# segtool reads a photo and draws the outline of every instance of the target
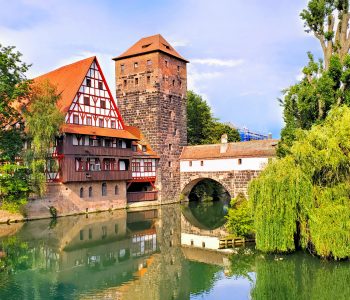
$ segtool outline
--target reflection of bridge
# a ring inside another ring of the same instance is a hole
[[[277,140],[265,140],[244,142],[232,143],[227,143],[227,138],[223,136],[221,144],[211,145],[190,146],[184,147],[183,151],[180,158],[181,185],[182,194],[187,198],[194,186],[203,179],[211,179],[220,183],[232,197],[236,197],[240,193],[247,195],[247,189],[249,181],[256,177],[262,169],[275,155],[275,148],[278,142]]]

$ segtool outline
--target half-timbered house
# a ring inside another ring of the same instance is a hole
[[[53,186],[59,184],[60,188],[54,191],[64,191],[67,196],[82,200],[96,201],[101,200],[117,200],[127,202],[127,189],[137,182],[137,188],[133,187],[132,201],[156,200],[157,193],[154,186],[157,155],[143,139],[139,129],[126,126],[123,121],[96,57],[91,57],[65,66],[33,79],[35,84],[47,81],[56,87],[61,96],[57,104],[59,108],[65,115],[65,122],[61,129],[61,134],[57,139],[52,151],[52,158],[48,159],[47,170],[47,180]],[[147,180],[141,179],[145,176]]]

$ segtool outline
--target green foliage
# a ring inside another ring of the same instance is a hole
[[[28,169],[22,166],[8,164],[0,166],[0,201],[2,202],[1,209],[7,210],[13,212],[18,212],[23,205],[27,203],[27,200],[30,189],[28,177]]]
[[[15,163],[15,158],[18,157],[22,150],[23,146],[23,133],[20,129],[14,128],[10,128],[7,130],[0,131],[0,161],[4,161],[13,163],[14,161]]]
[[[0,43],[0,125],[0,131],[4,130],[9,125],[18,120],[18,112],[14,109],[13,102],[27,95],[28,91],[28,83],[24,74],[28,70],[29,66],[21,61],[21,53],[14,51],[15,47],[3,47]]]
[[[30,180],[33,192],[39,196],[42,196],[45,192],[46,185],[45,184],[46,178],[44,174],[47,162],[51,156],[50,151],[54,145],[56,136],[59,134],[60,127],[64,121],[64,114],[57,108],[57,103],[61,96],[57,92],[55,87],[48,82],[45,82],[39,85],[35,85],[32,89],[30,103],[24,112],[28,134],[28,135],[32,142],[30,151],[29,149],[25,156],[26,163],[31,170]]]
[[[221,143],[221,136],[226,133],[228,136],[228,142],[232,142],[241,140],[239,134],[237,130],[232,128],[228,125],[224,124],[220,122],[215,118],[214,118],[210,107],[204,99],[200,95],[196,94],[192,91],[188,91],[187,96],[187,122],[188,140],[188,144],[192,145],[209,144]]]
[[[191,191],[189,198],[190,200],[203,201],[209,201],[216,200],[220,199],[223,195],[227,193],[226,191],[221,184],[213,180],[209,179],[204,179],[196,184]]]
[[[323,257],[332,257],[336,259],[346,258],[350,256],[350,156],[350,108],[343,106],[331,110],[323,124],[313,126],[309,131],[299,130],[296,135],[296,139],[288,155],[269,164],[259,177],[251,182],[249,189],[249,198],[252,203],[254,211],[254,223],[256,231],[257,248],[264,251],[279,252],[293,251],[299,245]]]
[[[251,208],[247,199],[243,195],[239,195],[231,200],[231,207],[228,212],[227,219],[226,227],[230,233],[237,237],[248,237],[254,235],[254,228],[252,212]]]

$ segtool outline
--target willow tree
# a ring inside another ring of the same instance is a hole
[[[28,137],[31,142],[31,149],[26,152],[26,161],[31,170],[31,182],[33,191],[40,196],[45,192],[45,183],[46,179],[44,174],[46,166],[47,160],[51,158],[51,150],[55,143],[55,139],[60,132],[60,128],[64,121],[64,115],[59,109],[57,103],[61,97],[54,86],[47,82],[43,82],[39,84],[32,85],[31,94],[29,98],[29,104],[25,107],[24,112]]]
[[[350,257],[350,108],[346,106],[333,108],[323,123],[318,125],[314,125],[310,130],[299,130],[296,135],[296,139],[287,155],[268,165],[258,178],[252,181],[249,188],[249,194],[254,214],[254,225],[256,232],[257,248],[269,252],[290,252],[300,247],[323,257],[331,257],[337,259]]]
[[[349,9],[349,0],[310,0],[308,3],[307,8],[302,11],[300,15],[304,22],[306,32],[312,32],[319,41],[323,50],[325,69],[328,70],[332,55],[337,54],[340,58],[341,62],[343,62],[347,53],[349,52],[350,46],[350,41],[349,22],[350,18]]]

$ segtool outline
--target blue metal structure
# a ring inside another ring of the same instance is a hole
[[[261,140],[265,140],[269,138],[269,136],[254,132],[250,131],[246,128],[239,128],[237,129],[240,135],[241,141]]]

